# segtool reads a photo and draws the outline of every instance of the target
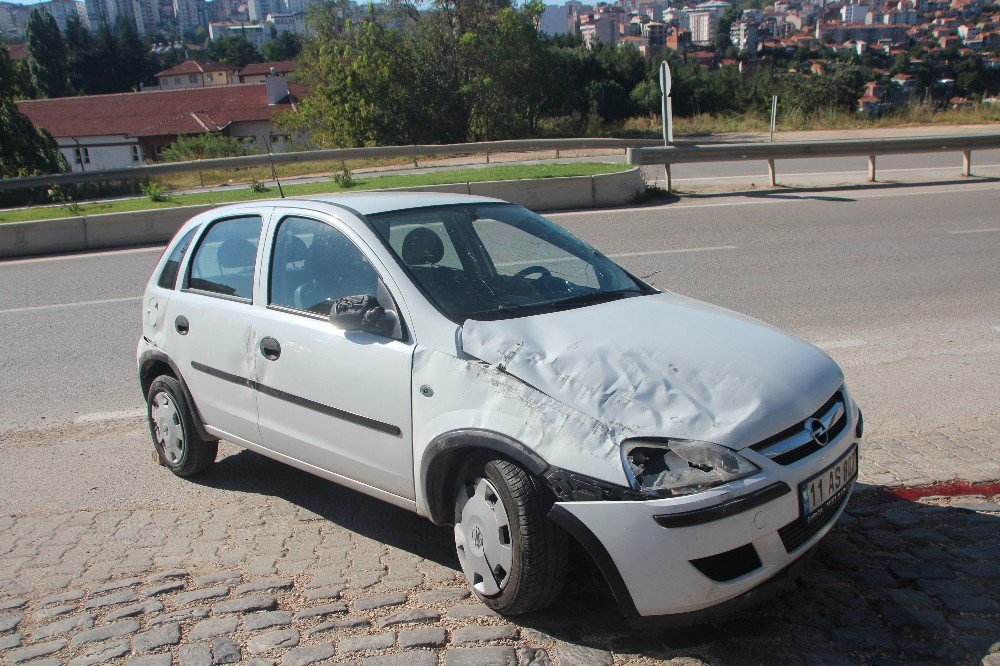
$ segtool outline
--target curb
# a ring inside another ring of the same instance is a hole
[[[221,203],[32,221],[0,224],[0,259],[64,252],[118,248],[165,243],[185,221],[197,214],[228,204]],[[571,208],[592,208],[629,204],[646,189],[639,167],[624,171],[590,176],[561,177],[507,181],[492,181],[397,188],[388,191],[443,192],[489,196],[520,204],[532,210],[547,211]]]

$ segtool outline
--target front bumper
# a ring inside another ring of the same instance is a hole
[[[832,464],[861,442],[855,431],[858,412],[851,409],[848,424],[840,436],[817,453],[785,467],[749,450],[740,451],[764,470],[757,475],[713,491],[669,499],[637,501],[556,502],[549,516],[580,541],[604,573],[624,615],[635,624],[685,624],[710,618],[751,605],[781,591],[775,582],[792,580],[817,543],[829,532],[845,508],[854,483],[847,485],[824,510],[818,511],[808,520],[801,517],[798,485]]]

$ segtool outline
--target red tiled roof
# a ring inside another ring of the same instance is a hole
[[[187,60],[169,69],[156,73],[157,77],[194,74],[223,71],[238,71],[237,67],[230,65],[211,62],[200,62],[192,60]]]
[[[10,55],[13,60],[22,60],[26,59],[28,55],[28,51],[26,43],[8,43],[6,45]]]
[[[146,92],[68,97],[17,102],[19,109],[38,127],[44,127],[55,137],[75,137],[104,135],[147,136],[191,134],[220,129],[233,122],[270,119],[276,112],[290,109],[291,99],[271,107],[267,104],[266,83],[253,84],[160,90]],[[306,92],[303,86],[289,85],[292,98],[302,98]]]
[[[287,74],[295,69],[295,60],[284,61],[256,63],[251,63],[243,67],[239,72],[240,76],[264,75],[269,74],[272,67],[274,68],[277,74]]]

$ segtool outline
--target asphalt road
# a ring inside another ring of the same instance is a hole
[[[789,330],[825,348],[845,366],[852,389],[865,404],[871,429],[885,433],[976,423],[995,423],[998,417],[1000,350],[1000,185],[989,181],[958,184],[807,192],[689,197],[665,205],[550,215],[554,219],[660,287],[730,307]],[[134,373],[134,344],[139,331],[139,296],[161,248],[11,261],[0,264],[0,327],[5,333],[0,372],[5,400],[0,415],[0,430],[99,419],[118,412],[133,413],[143,408]]]

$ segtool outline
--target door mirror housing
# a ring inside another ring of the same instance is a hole
[[[330,315],[331,323],[345,331],[362,331],[385,337],[391,336],[397,324],[397,318],[395,313],[385,310],[375,295],[368,294],[343,297],[335,302]]]

